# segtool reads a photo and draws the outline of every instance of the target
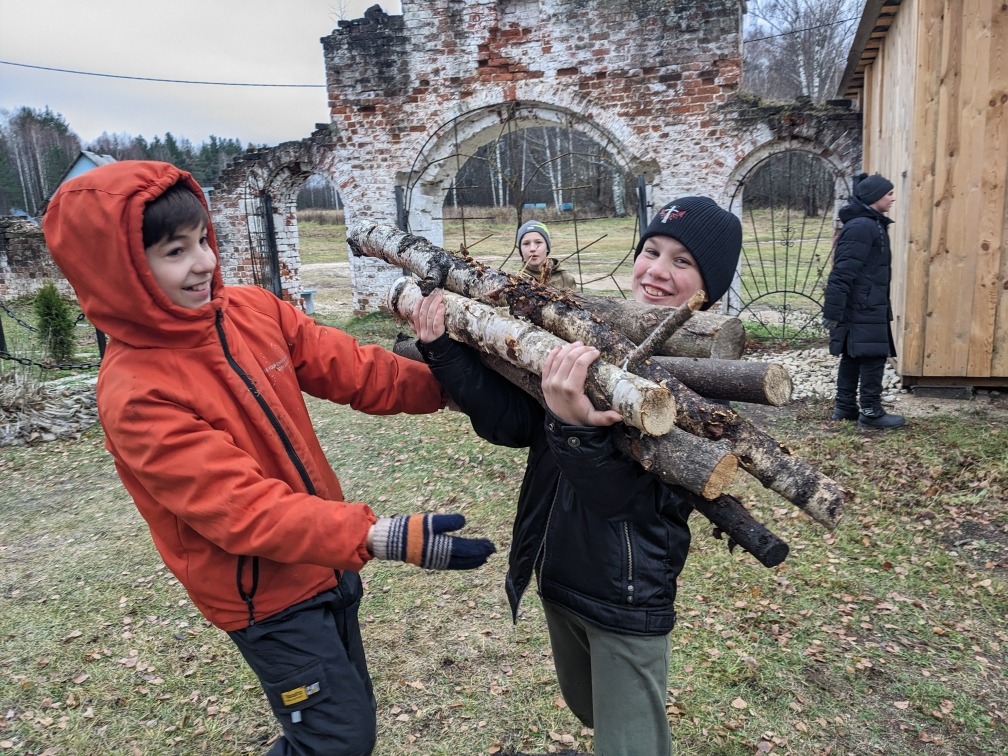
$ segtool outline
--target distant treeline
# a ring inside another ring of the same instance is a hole
[[[25,214],[34,216],[56,188],[58,182],[83,149],[118,159],[149,159],[166,161],[191,172],[203,186],[212,186],[223,168],[235,156],[244,152],[246,148],[238,139],[224,139],[212,136],[200,145],[194,145],[187,139],[174,137],[170,132],[147,141],[143,136],[104,133],[90,144],[84,145],[62,115],[49,109],[40,110],[24,107],[12,112],[0,110],[0,214]]]

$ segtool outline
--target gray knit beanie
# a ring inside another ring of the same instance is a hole
[[[865,173],[861,173],[854,177],[854,196],[866,205],[870,205],[877,201],[894,188],[893,183],[878,173],[871,175]]]
[[[741,222],[734,214],[721,208],[710,197],[692,196],[674,200],[665,205],[654,217],[641,236],[634,254],[635,261],[642,250],[646,240],[653,236],[667,236],[679,241],[692,255],[700,271],[708,299],[702,309],[707,309],[724,296],[731,284],[741,252],[742,236]]]
[[[551,241],[548,229],[543,223],[535,220],[531,220],[522,225],[518,230],[516,240],[516,246],[520,252],[521,242],[524,235],[530,232],[536,232],[540,234],[545,241],[548,255],[551,250]]]

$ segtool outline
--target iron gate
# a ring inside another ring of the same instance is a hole
[[[821,338],[822,332],[820,324],[826,277],[830,267],[836,232],[834,221],[837,191],[844,191],[845,179],[833,166],[815,154],[798,149],[788,149],[769,156],[753,166],[737,184],[729,208],[741,216],[743,227],[743,247],[739,269],[728,296],[729,311],[757,324],[766,336],[791,341]]]
[[[245,200],[246,222],[254,281],[257,286],[268,290],[278,296],[282,296],[277,243],[274,222],[272,200],[268,192],[256,191],[247,186]]]
[[[547,224],[554,240],[552,255],[573,273],[581,290],[588,288],[627,297],[624,288],[637,237],[639,205],[633,201],[635,180],[617,162],[618,148],[610,143],[601,143],[575,127],[575,115],[557,112],[543,116],[542,107],[513,102],[480,108],[457,116],[432,134],[416,156],[405,193],[405,210],[400,224],[408,226],[415,194],[441,182],[437,176],[447,166],[454,174],[443,187],[439,221],[451,224],[452,233],[445,232],[444,248],[464,247],[466,252],[495,267],[515,266],[517,254],[515,232],[522,223],[533,218]],[[482,120],[492,122],[497,132],[475,149],[469,146],[473,136],[460,136],[467,123]],[[610,233],[593,222],[616,217],[624,219],[618,238],[599,245]],[[432,144],[448,141],[450,149],[432,150]],[[562,234],[563,244],[555,243]]]

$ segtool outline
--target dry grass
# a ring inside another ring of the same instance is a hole
[[[836,532],[828,533],[787,503],[741,476],[732,492],[792,547],[786,563],[770,571],[711,537],[707,521],[693,516],[694,541],[680,587],[668,698],[670,722],[680,753],[701,756],[860,754],[993,756],[1008,751],[1008,628],[1008,464],[1004,419],[979,412],[916,418],[899,432],[874,434],[830,423],[824,402],[775,410],[743,406],[739,410],[851,491],[847,512]],[[225,636],[203,620],[154,551],[147,528],[118,482],[96,425],[77,440],[0,450],[0,703],[0,754],[158,753],[222,755],[262,752],[278,731],[257,683]],[[379,705],[379,756],[532,753],[591,748],[591,738],[560,702],[540,603],[534,592],[525,597],[520,624],[513,626],[502,587],[524,453],[490,446],[474,437],[464,416],[447,412],[427,417],[369,417],[324,402],[308,400],[320,438],[349,498],[370,503],[380,514],[437,509],[466,513],[469,534],[492,538],[500,550],[483,569],[469,573],[429,573],[403,565],[373,562],[366,567],[361,622]],[[398,326],[382,315],[352,320],[341,305],[326,316],[364,341],[390,344]],[[340,279],[316,295],[323,304],[348,282]],[[347,263],[343,247],[327,269]]]
[[[869,434],[828,422],[825,403],[743,412],[852,491],[847,514],[835,532],[829,534],[782,500],[741,478],[734,492],[792,547],[787,562],[770,571],[711,537],[704,519],[693,517],[694,542],[681,581],[669,692],[669,717],[680,753],[702,756],[745,754],[1001,754],[1008,748],[1006,650],[1008,646],[1008,474],[1003,421],[980,414],[921,418],[897,433]],[[0,754],[128,753],[219,754],[261,753],[277,730],[255,681],[225,637],[202,619],[154,552],[146,527],[115,477],[97,426],[80,439],[0,452],[0,635],[4,643],[0,663]],[[500,550],[483,569],[470,573],[431,573],[388,562],[368,564],[361,620],[379,705],[379,756],[443,754],[544,753],[570,747],[590,750],[591,738],[559,702],[540,603],[534,593],[525,598],[520,624],[512,625],[502,587],[514,504],[525,458],[520,451],[492,447],[474,437],[464,417],[447,412],[427,417],[370,417],[312,399],[309,404],[324,447],[350,498],[371,503],[381,513],[439,509],[466,513],[469,533],[492,538]],[[361,340],[389,344],[397,328],[388,318],[372,316],[345,323]]]

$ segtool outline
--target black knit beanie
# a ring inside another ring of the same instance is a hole
[[[855,197],[865,204],[870,205],[877,201],[894,188],[893,183],[884,177],[877,173],[870,176],[864,172],[854,177],[854,193]]]
[[[545,225],[539,221],[531,220],[522,225],[518,230],[516,244],[520,254],[521,241],[524,235],[530,232],[535,232],[540,234],[545,241],[548,255],[551,250],[551,241],[549,233]]]
[[[635,260],[642,250],[646,239],[655,236],[668,236],[682,243],[693,257],[701,274],[708,299],[702,309],[706,309],[723,297],[731,285],[741,252],[742,236],[741,222],[734,214],[718,206],[710,197],[692,196],[674,200],[665,205],[654,217],[641,236],[634,255]]]

